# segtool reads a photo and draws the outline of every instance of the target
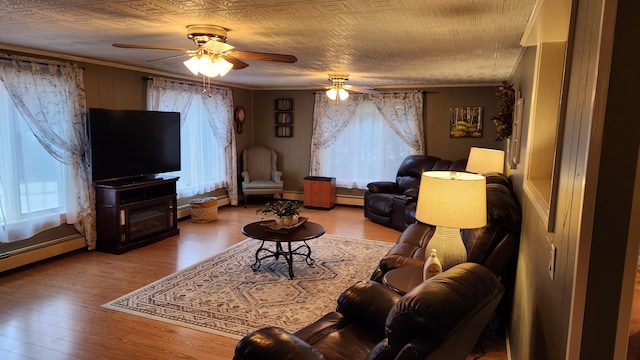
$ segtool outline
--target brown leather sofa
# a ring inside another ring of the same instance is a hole
[[[515,276],[520,235],[521,219],[521,209],[513,193],[511,183],[504,175],[496,173],[485,174],[487,185],[487,224],[481,228],[461,230],[461,236],[467,250],[469,262],[481,264],[493,272],[505,288],[505,294],[492,322],[493,332],[501,333],[510,313]],[[422,268],[424,264],[426,247],[435,230],[433,226],[419,222],[415,222],[407,227],[401,234],[395,244],[380,261],[378,266],[371,276],[371,280],[382,282],[385,274],[392,269],[408,266]],[[415,271],[411,273],[421,273]]]
[[[481,264],[488,268],[497,276],[504,276],[504,272],[515,265],[517,251],[519,244],[521,220],[521,209],[512,191],[511,183],[504,175],[496,173],[485,174],[487,185],[487,224],[481,228],[461,230],[461,236],[467,250],[468,261]],[[393,247],[381,260],[371,279],[377,281],[381,281],[384,274],[392,269],[404,266],[412,266],[423,267],[426,247],[436,227],[419,222],[415,222],[407,227],[401,234]]]
[[[403,160],[397,172],[396,181],[384,181],[372,182],[367,185],[368,189],[364,195],[364,216],[374,222],[401,231],[405,230],[407,226],[415,222],[415,213],[421,174],[426,171],[447,170],[464,171],[466,167],[466,159],[454,161],[441,159],[433,156],[419,155],[410,155]]]
[[[391,249],[380,261],[370,280],[361,282],[348,289],[339,297],[337,309],[293,334],[279,328],[265,328],[249,334],[237,344],[235,359],[465,359],[490,321],[492,331],[503,332],[500,328],[509,312],[519,241],[521,218],[521,209],[512,191],[511,183],[503,174],[485,174],[487,185],[487,223],[483,228],[462,230],[461,235],[467,249],[468,262],[456,266],[425,282],[420,282],[403,297],[381,283],[385,274],[392,269],[408,266],[423,268],[425,247],[435,230],[433,226],[419,222],[408,225]],[[401,178],[396,184],[406,184]],[[424,159],[409,159],[419,161]]]
[[[263,328],[249,334],[239,341],[236,347],[234,360],[262,359],[326,359],[330,360],[385,359],[442,359],[450,360],[465,359],[470,352],[492,315],[503,293],[503,288],[493,273],[482,265],[471,263],[462,263],[422,283],[403,296],[374,281],[361,281],[340,294],[336,310],[292,334],[280,328],[274,327]]]

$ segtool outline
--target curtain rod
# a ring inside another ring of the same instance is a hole
[[[405,91],[389,91],[381,90],[378,92],[383,93],[391,94],[396,93],[403,93],[415,91],[418,91],[425,94],[435,93],[439,93],[438,91],[418,90],[413,89],[409,89]],[[324,91],[320,90],[315,91],[318,93],[322,93]],[[353,91],[353,92],[358,93],[357,91]]]
[[[171,78],[159,77],[147,76],[143,76],[144,81],[145,80],[151,80],[156,79],[169,81],[182,84],[193,85],[199,86],[200,84],[193,81],[187,80],[180,80]]]
[[[143,80],[152,80],[156,79],[182,85],[192,86],[199,87],[203,85],[199,82],[197,82],[186,80],[180,80],[171,78],[159,77],[147,76],[143,76]]]
[[[143,80],[150,80],[157,79],[165,81],[168,81],[173,83],[199,87],[204,85],[202,83],[188,80],[181,80],[165,77],[164,77],[143,76]],[[211,85],[211,88],[215,88],[225,90],[231,90],[230,88],[222,86],[216,85]]]
[[[51,66],[51,65],[59,67],[63,65],[75,65],[77,66],[77,64],[69,62],[65,62],[57,60],[53,60],[51,61],[55,63],[47,63],[38,61],[34,61],[37,59],[31,60],[16,58],[12,58],[4,55],[0,55],[0,60],[7,61],[12,61],[10,62],[17,61],[23,63],[35,63],[41,66]],[[78,66],[79,67],[84,70],[86,69],[82,66]],[[25,56],[21,56],[19,57],[23,57]]]

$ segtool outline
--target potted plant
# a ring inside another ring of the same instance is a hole
[[[302,203],[298,201],[277,200],[277,201],[269,202],[262,208],[256,210],[256,213],[263,213],[264,215],[273,214],[275,217],[276,224],[283,227],[288,227],[296,225],[298,222],[299,214]]]

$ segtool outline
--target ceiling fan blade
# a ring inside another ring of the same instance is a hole
[[[233,64],[233,70],[237,70],[245,68],[249,66],[248,64],[238,59],[228,55],[229,54],[222,55],[222,57],[230,63]]]
[[[380,93],[379,92],[371,88],[367,87],[363,87],[350,85],[348,89],[346,90],[351,91],[359,93],[376,94]]]
[[[155,59],[147,60],[147,62],[151,62],[167,60],[187,56],[187,54],[179,54],[181,55],[176,55],[159,58]]]
[[[173,51],[186,51],[190,49],[173,47],[143,45],[133,44],[113,43],[112,46],[120,48],[144,49],[170,50]]]
[[[291,55],[277,54],[269,53],[255,52],[235,50],[227,51],[226,54],[238,58],[253,60],[268,61],[290,63],[294,63],[298,60],[295,56]]]

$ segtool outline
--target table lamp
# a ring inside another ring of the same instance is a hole
[[[466,167],[466,171],[478,174],[484,174],[494,172],[503,173],[504,163],[504,151],[500,150],[475,147],[471,147]]]
[[[416,219],[424,223],[437,227],[425,250],[425,254],[430,254],[432,249],[436,249],[443,271],[467,260],[467,252],[460,234],[460,228],[477,228],[486,225],[486,181],[484,176],[464,172],[446,171],[429,171],[422,174],[416,210]]]

